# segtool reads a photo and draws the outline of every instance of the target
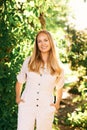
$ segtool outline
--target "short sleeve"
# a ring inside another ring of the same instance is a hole
[[[27,76],[28,67],[28,63],[30,59],[30,57],[28,57],[28,59],[27,57],[25,61],[24,61],[20,71],[17,76],[17,78],[18,82],[22,83],[22,84],[26,82]]]
[[[63,87],[64,86],[65,78],[64,74],[64,70],[62,68],[61,74],[60,74],[57,82],[56,83],[56,88],[57,90]]]

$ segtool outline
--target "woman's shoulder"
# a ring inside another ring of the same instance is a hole
[[[29,56],[27,57],[26,57],[23,64],[28,64],[29,62],[31,57]]]

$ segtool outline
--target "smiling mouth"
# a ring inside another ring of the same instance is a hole
[[[43,49],[46,49],[47,47],[48,46],[44,47],[40,47]]]

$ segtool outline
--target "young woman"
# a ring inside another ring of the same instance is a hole
[[[20,72],[17,76],[16,91],[16,102],[18,105],[18,123],[17,130],[34,130],[34,126],[36,122],[36,130],[52,130],[52,125],[54,117],[55,111],[59,109],[59,106],[62,95],[62,88],[64,84],[64,73],[63,69],[59,66],[58,60],[56,54],[55,46],[52,38],[50,33],[47,31],[43,30],[39,32],[38,33],[36,37],[36,38],[33,52],[31,57],[28,57],[24,62]],[[54,104],[54,99],[53,92],[55,87],[56,89],[56,101]],[[24,82],[26,82],[26,85],[24,90],[23,93],[22,92],[22,87]]]

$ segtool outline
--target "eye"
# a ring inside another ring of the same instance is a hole
[[[49,41],[47,40],[49,39],[44,39],[45,42]]]
[[[41,43],[41,40],[38,40],[37,43]]]

